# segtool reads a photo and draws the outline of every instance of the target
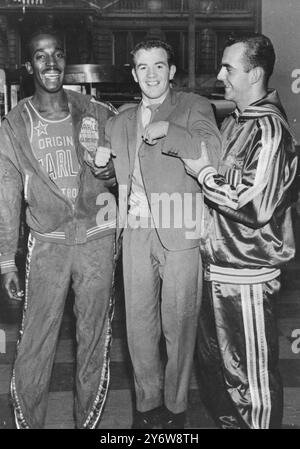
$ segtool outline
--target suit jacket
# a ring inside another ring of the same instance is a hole
[[[221,149],[221,137],[216,124],[212,108],[208,100],[198,95],[171,90],[155,115],[153,122],[160,121],[169,121],[169,129],[166,137],[158,140],[154,146],[142,142],[139,148],[139,157],[142,176],[151,212],[157,211],[157,198],[161,200],[162,209],[159,218],[164,217],[163,222],[159,222],[158,218],[155,214],[154,221],[162,245],[169,250],[180,250],[194,247],[198,245],[203,217],[203,198],[200,186],[196,179],[187,174],[181,158],[198,159],[201,154],[201,141],[205,141],[209,149],[213,165],[217,167]],[[117,181],[119,185],[119,229],[127,226],[128,199],[130,191],[136,151],[137,135],[137,115],[139,104],[125,110],[107,122],[106,129],[107,144],[111,147],[116,154],[114,162]]]

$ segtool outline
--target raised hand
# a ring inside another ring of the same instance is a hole
[[[111,158],[116,156],[116,154],[109,148],[101,146],[98,146],[97,149],[95,156],[94,162],[96,167],[100,168],[101,167],[105,167],[108,163]]]
[[[169,122],[165,121],[159,121],[150,124],[146,126],[144,134],[142,137],[145,143],[152,145],[156,144],[157,140],[161,139],[167,135],[169,126]]]

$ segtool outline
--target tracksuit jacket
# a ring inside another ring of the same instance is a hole
[[[95,177],[88,166],[83,161],[85,150],[79,141],[79,135],[83,118],[90,117],[97,119],[99,126],[99,145],[105,145],[104,128],[107,119],[114,114],[112,108],[106,104],[97,102],[91,96],[84,96],[75,92],[66,90],[68,98],[74,129],[74,141],[79,162],[81,166],[80,175],[80,187],[75,204],[65,196],[42,168],[32,152],[26,129],[26,107],[27,99],[21,101],[5,118],[0,129],[0,265],[2,273],[16,270],[14,258],[17,250],[22,190],[26,203],[26,221],[33,236],[40,240],[61,243],[68,245],[80,244],[115,232],[116,214],[115,198],[109,190],[108,183]]]
[[[241,113],[236,109],[223,123],[221,131],[224,148],[218,172],[211,166],[207,166],[202,169],[198,178],[207,201],[212,207],[209,212],[208,223],[201,244],[204,263],[223,267],[256,269],[265,268],[276,269],[290,260],[294,255],[295,250],[290,209],[290,187],[295,177],[297,168],[297,158],[290,129],[276,91],[271,91],[268,95],[254,104],[249,106]]]

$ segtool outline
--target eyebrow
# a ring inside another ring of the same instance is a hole
[[[221,63],[221,66],[227,68],[235,68],[233,66],[228,63]]]
[[[44,52],[47,50],[44,48],[39,48],[35,50],[33,54],[33,56],[38,52]],[[56,51],[60,51],[64,52],[63,48],[61,47],[55,47],[54,51],[55,50]]]
[[[156,64],[154,65],[163,64],[167,65],[168,63],[165,61],[158,61],[154,63]],[[137,67],[148,65],[148,63],[144,62],[146,63],[141,63],[137,64],[137,66],[135,67],[139,68]]]

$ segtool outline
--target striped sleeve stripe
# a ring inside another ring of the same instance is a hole
[[[0,266],[1,270],[6,270],[11,268],[15,268],[15,264],[14,260],[10,260],[8,261],[4,261],[0,262]]]
[[[281,122],[284,127],[286,128],[293,138],[295,140],[296,140],[292,130],[291,129],[287,121],[286,120],[277,109],[277,108],[272,107],[272,105],[267,106],[269,107],[265,107],[253,108],[249,107],[243,115],[243,117],[252,119],[257,119],[257,116],[270,116],[270,114]]]
[[[200,184],[203,184],[205,178],[208,174],[217,175],[217,172],[214,167],[210,166],[204,166],[200,171],[198,175],[198,180]]]
[[[252,187],[249,188],[239,196],[239,207],[242,207],[254,199],[265,187],[269,179],[271,172],[271,165],[279,146],[282,135],[282,130],[280,122],[272,116],[260,118],[259,121],[262,133],[261,142],[261,149],[258,161],[255,179]]]
[[[267,184],[271,173],[271,167],[282,137],[282,129],[280,121],[273,116],[259,118],[261,130],[261,147],[259,156],[253,185],[249,187],[241,183],[234,187],[238,181],[234,174],[230,174],[229,178],[229,183],[226,184],[219,179],[222,182],[218,182],[218,177],[211,167],[206,167],[199,173],[198,180],[202,184],[204,193],[209,200],[219,205],[229,207],[236,210],[242,207],[251,201],[261,193]]]
[[[227,206],[237,210],[238,207],[238,199],[236,191],[230,184],[225,184],[223,177],[219,175],[215,175],[211,172],[207,172],[207,173],[204,179],[203,188],[204,193],[207,199],[217,204]],[[219,179],[222,182],[218,183]]]

